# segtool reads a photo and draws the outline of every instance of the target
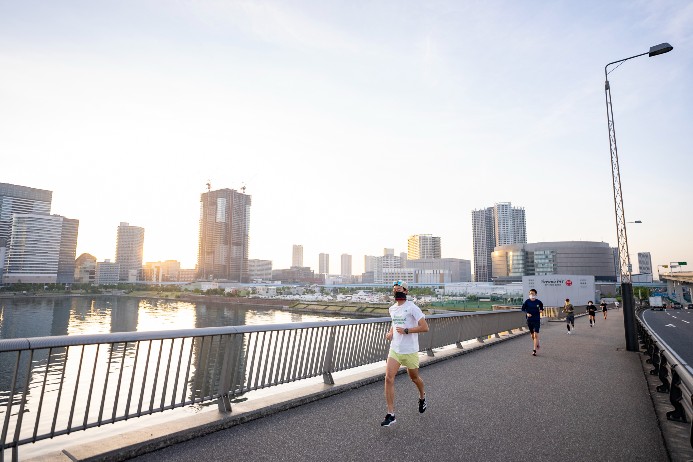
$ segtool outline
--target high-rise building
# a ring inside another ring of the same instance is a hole
[[[407,259],[418,259],[441,258],[441,241],[440,237],[435,237],[429,234],[423,234],[419,235],[413,235],[408,238]]]
[[[12,226],[12,220],[13,214],[18,213],[25,214],[29,213],[50,214],[52,197],[52,191],[32,188],[28,187],[4,183],[0,183],[0,281],[2,281],[2,277],[6,264],[7,251],[8,251]]]
[[[117,230],[116,257],[115,261],[119,266],[120,273],[119,277],[119,281],[135,282],[142,279],[143,257],[144,233],[144,228],[130,225],[126,222],[121,222]]]
[[[341,257],[341,276],[348,277],[352,276],[352,256],[349,254],[342,254]]]
[[[502,202],[486,208],[472,211],[472,222],[474,265],[474,281],[479,282],[486,282],[490,281],[493,273],[492,268],[492,254],[495,247],[502,245],[519,244],[527,242],[525,209],[518,207],[512,207],[511,202]]]
[[[653,274],[652,267],[652,260],[650,252],[640,252],[637,254],[638,258],[638,266],[640,274]]]
[[[319,256],[319,274],[329,274],[329,254],[325,253],[320,253]]]
[[[7,261],[3,281],[7,283],[70,283],[74,281],[76,247],[79,221],[74,219],[70,219],[57,215],[51,215],[43,213],[14,213],[12,223],[12,229],[6,257]]]
[[[303,245],[293,245],[292,260],[292,267],[303,267]]]
[[[222,189],[201,194],[200,202],[200,227],[198,251],[198,277],[202,279],[219,279],[238,282],[248,282],[248,254],[251,196],[231,189]]]
[[[87,253],[82,253],[75,261],[74,283],[94,284],[96,281],[96,257]]]

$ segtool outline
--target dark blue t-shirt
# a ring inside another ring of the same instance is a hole
[[[540,311],[543,311],[543,303],[538,299],[532,300],[527,298],[522,306],[522,311],[531,314],[531,318],[528,318],[528,322],[540,322]]]

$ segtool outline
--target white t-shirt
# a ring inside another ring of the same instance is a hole
[[[398,354],[407,354],[419,352],[418,333],[400,334],[396,331],[396,327],[411,328],[418,326],[418,321],[425,317],[420,308],[411,301],[407,301],[400,306],[396,303],[389,308],[389,312],[392,319],[393,333],[393,337],[391,343],[391,349]]]

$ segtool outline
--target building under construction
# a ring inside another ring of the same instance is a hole
[[[208,192],[201,194],[200,210],[198,258],[198,280],[223,280],[235,282],[249,282],[248,265],[249,220],[251,201],[251,196],[245,194],[245,188],[240,192],[230,189],[223,189],[212,191],[208,183]]]

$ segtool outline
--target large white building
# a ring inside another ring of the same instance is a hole
[[[119,264],[120,270],[119,281],[135,282],[142,278],[143,258],[144,232],[144,228],[130,225],[126,222],[121,222],[117,231],[116,254],[115,262]]]
[[[248,261],[248,270],[249,278],[251,282],[258,281],[268,281],[272,280],[272,260],[250,259]]]
[[[413,260],[409,259],[402,262],[404,267],[425,270],[441,270],[449,273],[449,282],[471,282],[472,278],[471,273],[471,262],[468,260],[453,258],[439,258],[437,259],[430,258],[426,259],[421,259]]]
[[[107,258],[105,261],[96,263],[95,281],[96,285],[113,285],[118,284],[120,277],[120,267],[118,263],[112,262]]]
[[[52,191],[33,188],[23,186],[4,183],[0,183],[0,282],[1,282],[5,266],[11,234],[13,214],[17,213],[24,214],[31,213],[50,214],[52,197]]]
[[[407,259],[411,260],[414,259],[418,259],[441,258],[441,238],[433,236],[429,234],[421,234],[417,235],[413,235],[408,238],[407,255]]]
[[[15,213],[13,216],[11,232],[7,253],[5,271],[3,275],[3,283],[72,283],[74,279],[76,250],[79,222],[78,220],[42,213]]]
[[[601,281],[616,281],[616,275],[612,250],[607,243],[586,241],[561,241],[557,242],[541,242],[537,243],[505,245],[496,247],[492,255],[493,261],[493,282],[508,282],[521,281],[523,276],[546,275],[590,275]]]
[[[474,279],[478,282],[486,282],[491,281],[493,272],[492,267],[492,255],[494,248],[500,245],[519,244],[527,242],[525,209],[518,207],[512,207],[511,202],[500,202],[491,207],[472,211],[472,223],[474,266]]]

